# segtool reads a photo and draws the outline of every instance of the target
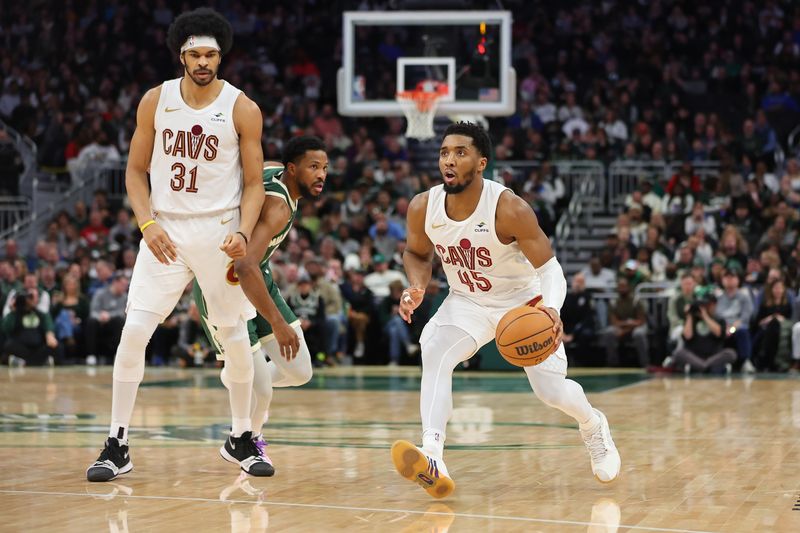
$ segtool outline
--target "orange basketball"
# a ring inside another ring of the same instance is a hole
[[[547,314],[538,308],[527,306],[521,306],[508,311],[499,322],[496,331],[496,345],[501,355],[510,363],[516,366],[524,367],[538,365],[553,353],[557,348],[555,341],[555,335],[552,329],[554,323]]]

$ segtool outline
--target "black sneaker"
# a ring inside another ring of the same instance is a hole
[[[110,436],[106,441],[104,448],[96,462],[87,469],[87,480],[93,482],[101,482],[113,480],[119,475],[127,473],[133,469],[133,465],[130,458],[128,445],[121,445],[119,440]]]
[[[260,451],[252,439],[252,433],[249,431],[244,433],[239,437],[230,436],[225,443],[220,449],[220,455],[226,460],[230,462],[239,464],[242,470],[250,475],[262,477],[268,477],[273,475],[275,471],[272,465],[263,458]]]

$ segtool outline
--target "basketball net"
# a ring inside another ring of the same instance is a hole
[[[433,129],[433,123],[440,98],[448,93],[446,84],[428,80],[417,83],[416,89],[397,92],[396,100],[405,114],[407,121],[406,137],[421,140],[425,140],[435,137],[435,133]]]

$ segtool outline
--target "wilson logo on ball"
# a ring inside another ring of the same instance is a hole
[[[553,344],[553,338],[549,337],[541,343],[535,341],[528,345],[516,346],[515,349],[517,355],[521,356],[531,354],[535,354],[541,351],[546,349]]]

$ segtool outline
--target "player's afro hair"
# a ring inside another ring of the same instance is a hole
[[[443,137],[450,135],[463,135],[471,138],[474,145],[482,157],[491,158],[492,154],[492,144],[488,134],[480,125],[470,122],[459,122],[448,125]]]
[[[179,55],[181,47],[190,35],[204,35],[213,36],[219,45],[221,54],[225,54],[231,49],[233,42],[233,31],[231,25],[223,16],[213,9],[203,7],[181,14],[173,21],[168,30],[167,37],[167,45],[174,54]]]
[[[317,151],[315,150],[326,151],[325,143],[319,137],[308,135],[291,138],[284,147],[282,159],[284,166],[287,166],[289,162],[296,164],[304,156],[307,151]]]

